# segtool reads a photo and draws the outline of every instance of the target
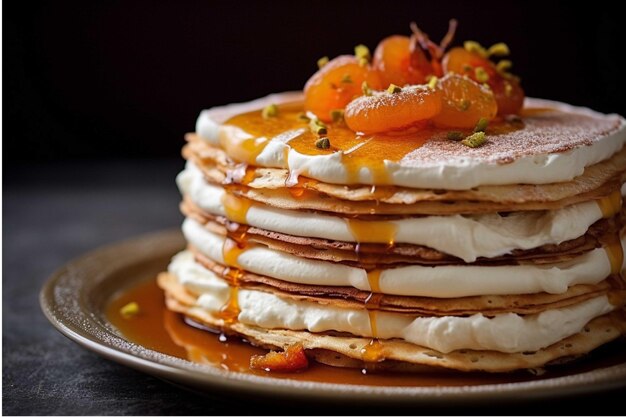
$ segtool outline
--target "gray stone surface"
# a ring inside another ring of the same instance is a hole
[[[540,403],[521,402],[516,409],[495,407],[479,409],[453,404],[443,410],[417,408],[406,410],[362,409],[356,404],[333,405],[268,403],[248,398],[231,398],[219,392],[197,395],[104,359],[80,347],[62,336],[47,322],[38,305],[38,292],[47,277],[67,261],[99,246],[148,232],[174,227],[180,224],[182,218],[177,207],[179,198],[173,178],[182,165],[182,160],[149,161],[70,164],[45,166],[11,167],[5,171],[3,202],[3,389],[2,414],[25,415],[40,414],[98,415],[245,414],[313,414],[409,412],[413,413],[510,413],[540,414],[564,412],[564,404],[574,412],[609,413],[609,408],[596,408],[621,394],[616,392],[596,396]]]

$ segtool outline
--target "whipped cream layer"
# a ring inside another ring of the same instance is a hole
[[[548,244],[557,244],[583,236],[592,224],[604,216],[597,202],[591,201],[552,211],[528,211],[511,213],[505,217],[492,213],[477,215],[428,216],[385,221],[395,229],[394,242],[423,245],[460,258],[466,262],[473,262],[480,257],[489,258],[507,254],[516,249],[532,249]],[[351,242],[358,242],[363,236],[356,236],[350,226],[351,220],[309,211],[284,210],[253,202],[246,214],[246,223],[251,226],[291,235]],[[226,191],[221,187],[208,183],[199,168],[189,161],[186,167],[177,177],[177,183],[182,194],[186,195],[198,206],[210,214],[229,217],[221,202]],[[368,234],[374,243],[389,243],[375,241],[376,234]]]
[[[569,307],[550,310],[534,315],[521,316],[513,313],[501,314],[491,318],[478,314],[467,317],[422,317],[413,315],[385,312],[377,312],[376,317],[377,336],[372,334],[370,320],[367,310],[342,308],[310,302],[282,298],[272,294],[254,290],[239,289],[238,293],[239,321],[245,324],[271,329],[305,330],[312,332],[337,331],[350,333],[358,336],[388,339],[396,338],[445,353],[460,349],[489,350],[511,353],[516,352],[536,351],[581,331],[589,321],[615,309],[606,296],[597,297]],[[199,295],[195,306],[209,313],[217,313],[229,301],[230,293],[228,284],[213,273],[195,262],[190,252],[183,252],[175,256],[169,267],[169,272],[177,276],[180,284]]]
[[[583,173],[586,167],[609,158],[621,149],[626,141],[626,121],[618,115],[604,115],[588,109],[545,100],[526,99],[525,108],[543,109],[548,108],[567,113],[604,120],[609,117],[619,127],[609,133],[601,134],[590,143],[569,149],[566,143],[552,146],[555,151],[525,155],[523,146],[517,150],[523,156],[515,157],[506,153],[492,158],[476,158],[477,152],[487,152],[466,149],[461,156],[454,153],[445,159],[437,158],[419,157],[421,150],[398,162],[384,160],[385,183],[415,188],[461,190],[484,185],[529,184],[543,184],[568,181]],[[300,153],[289,146],[287,139],[301,134],[296,129],[271,138],[263,138],[270,141],[256,158],[256,165],[268,167],[289,169],[293,175],[302,175],[329,183],[344,184],[376,184],[374,173],[367,167],[361,167],[356,174],[349,172],[343,163],[344,151],[339,151],[326,155],[308,155]],[[215,147],[227,142],[235,149],[252,137],[235,126],[222,125],[233,115],[259,109],[270,103],[281,104],[303,100],[300,93],[285,93],[270,96],[252,102],[215,108],[201,112],[196,124],[196,133]],[[558,125],[554,131],[558,135]]]
[[[611,262],[605,249],[598,248],[568,261],[555,264],[536,265],[474,266],[468,265],[438,266],[434,267],[414,265],[383,269],[378,280],[380,291],[385,294],[447,298],[481,295],[529,294],[541,292],[556,294],[566,292],[569,286],[580,284],[596,284],[611,274]],[[303,258],[260,245],[245,248],[238,256],[236,266],[253,273],[299,284],[330,286],[349,286],[365,291],[372,291],[366,270],[338,263]],[[182,228],[186,239],[203,254],[217,263],[224,264],[223,249],[225,237],[213,233],[194,220],[187,217]]]

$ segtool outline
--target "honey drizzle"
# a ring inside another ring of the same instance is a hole
[[[610,194],[596,201],[601,211],[604,218],[609,218],[620,212],[622,205],[622,196],[620,190],[615,190]]]

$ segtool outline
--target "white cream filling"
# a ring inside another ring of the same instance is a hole
[[[395,242],[423,245],[460,258],[467,262],[473,262],[479,257],[491,258],[509,253],[515,249],[531,249],[547,244],[556,244],[582,236],[592,224],[604,216],[596,201],[589,201],[553,211],[536,211],[516,212],[504,217],[494,213],[466,216],[459,215],[439,216],[429,216],[387,221],[396,226]],[[351,231],[348,220],[335,216],[306,211],[286,210],[254,203],[246,213],[247,225],[291,235],[354,242],[359,241]],[[193,163],[188,162],[186,168],[176,177],[180,192],[190,197],[195,204],[211,214],[226,216],[221,200],[225,193],[224,188],[207,183],[201,171]]]
[[[611,274],[611,263],[605,249],[598,248],[568,261],[555,264],[539,265],[472,266],[468,265],[438,266],[434,267],[414,265],[385,269],[381,272],[378,283],[382,293],[399,295],[450,298],[479,295],[528,294],[542,292],[556,294],[565,292],[572,285],[598,283]],[[240,267],[251,272],[293,283],[328,286],[350,286],[365,291],[372,291],[366,270],[337,263],[304,258],[258,245],[244,250],[238,257],[237,262]],[[224,264],[222,249],[225,238],[209,231],[193,219],[188,218],[184,221],[182,229],[187,240],[206,256],[216,262]]]
[[[412,165],[385,161],[385,167],[391,184],[415,188],[462,190],[482,185],[531,184],[543,184],[568,181],[583,173],[585,167],[607,159],[620,150],[626,141],[626,122],[622,119],[620,128],[614,133],[594,142],[592,146],[582,146],[563,153],[544,154],[522,157],[509,164],[486,163],[468,158],[451,159],[443,163],[423,163]],[[342,162],[343,152],[338,152],[328,155],[307,155],[299,153],[280,140],[272,140],[255,160],[259,166],[288,168],[295,173],[329,183],[346,184],[351,177]],[[247,139],[230,127],[221,128],[221,124],[233,115],[261,108],[268,103],[283,103],[301,100],[302,96],[295,92],[271,95],[248,103],[236,104],[202,111],[196,123],[196,133],[215,146],[220,146],[219,134],[224,134],[234,141]],[[597,116],[601,114],[588,109],[551,101],[535,99],[527,99],[527,105],[556,108],[563,111]],[[358,183],[373,184],[372,172],[364,166],[359,172],[358,178],[354,178]],[[288,150],[288,162],[283,159],[284,152]]]
[[[523,316],[512,313],[501,314],[491,318],[478,314],[467,317],[422,317],[398,313],[380,312],[376,315],[378,333],[376,336],[382,339],[400,339],[445,353],[460,349],[491,350],[510,353],[515,352],[537,351],[580,331],[589,321],[614,309],[606,296],[600,296],[569,307],[550,310],[538,314]],[[349,309],[303,301],[281,298],[272,294],[253,290],[239,289],[238,294],[238,303],[241,311],[238,318],[243,323],[270,329],[306,330],[312,332],[339,331],[365,337],[373,337],[368,312],[364,309]],[[210,313],[218,312],[228,301],[230,294],[227,283],[195,262],[190,252],[182,252],[175,257],[169,267],[169,271],[178,277],[180,283],[199,295],[196,306]]]

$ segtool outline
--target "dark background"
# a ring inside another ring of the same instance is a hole
[[[459,18],[456,45],[470,38],[487,45],[504,40],[511,48],[515,72],[521,76],[527,95],[559,100],[626,115],[625,60],[626,25],[618,12],[601,2],[577,2],[585,6],[570,6],[570,2],[452,1],[213,1],[139,1],[90,1],[37,3],[16,1],[4,3],[4,153],[5,163],[120,157],[144,158],[177,156],[185,132],[192,130],[199,110],[224,103],[248,100],[277,91],[300,89],[315,70],[318,57],[351,53],[355,44],[364,43],[373,50],[380,39],[393,33],[409,34],[409,23],[413,21],[438,41],[446,30],[449,17]]]
[[[515,72],[521,76],[528,95],[560,100],[626,115],[625,73],[626,29],[622,16],[606,3],[596,1],[573,7],[564,2],[452,1],[317,2],[313,1],[183,1],[31,2],[14,0],[3,3],[3,197],[2,410],[4,414],[196,414],[287,413],[291,414],[386,413],[398,410],[364,409],[350,403],[344,408],[319,404],[289,407],[281,403],[261,406],[246,398],[229,398],[217,391],[202,398],[97,356],[64,338],[46,321],[38,305],[38,291],[51,273],[68,261],[95,248],[148,232],[180,226],[179,198],[173,179],[184,163],[179,154],[185,132],[192,131],[200,109],[231,102],[244,101],[278,91],[300,89],[315,70],[318,57],[351,53],[355,44],[365,43],[373,50],[380,39],[394,33],[409,34],[409,22],[415,21],[436,40],[445,33],[449,17],[459,18],[457,44],[470,38],[487,45],[504,40],[511,47]],[[509,414],[511,410],[530,415],[554,412],[597,414],[598,404],[610,404],[624,395],[616,391],[599,395],[519,404],[478,409],[455,403],[439,410],[416,408],[398,411],[414,414]]]

